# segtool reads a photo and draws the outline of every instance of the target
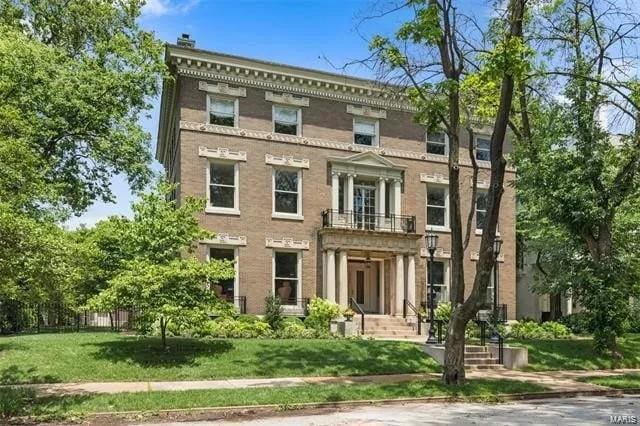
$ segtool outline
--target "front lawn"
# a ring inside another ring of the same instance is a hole
[[[507,380],[472,380],[461,386],[446,386],[436,380],[422,380],[402,383],[388,384],[318,385],[305,385],[292,387],[270,388],[202,390],[132,393],[46,397],[36,398],[32,390],[13,388],[0,389],[0,406],[3,416],[35,416],[39,418],[54,418],[61,419],[99,412],[144,411],[154,411],[166,409],[184,409],[193,408],[274,404],[285,407],[303,403],[310,403],[420,397],[445,396],[461,399],[476,399],[492,401],[500,400],[498,395],[537,392],[543,392],[545,388],[537,384]]]
[[[587,370],[621,368],[640,368],[640,334],[629,334],[618,340],[619,349],[624,357],[620,360],[615,360],[610,357],[599,355],[594,352],[591,339],[549,340],[508,340],[506,344],[517,346],[524,346],[528,348],[529,364],[526,370],[531,371],[564,370]]]
[[[130,336],[106,332],[82,333],[28,335],[0,338],[0,384],[110,381],[185,380],[269,377],[364,375],[439,371],[439,367],[433,359],[424,354],[417,344],[403,342],[335,339],[325,340],[295,340],[247,339],[205,340],[174,338],[168,340],[169,351],[162,351],[159,338]]]
[[[581,381],[617,389],[640,389],[640,374],[634,373],[621,375],[605,377],[588,377],[579,380]]]

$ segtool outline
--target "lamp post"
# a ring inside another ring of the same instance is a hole
[[[437,343],[437,340],[435,336],[434,317],[434,305],[435,295],[432,275],[434,256],[438,241],[438,235],[432,232],[425,234],[426,246],[429,253],[428,274],[429,296],[428,295],[429,315],[429,320],[430,324],[428,332],[428,337],[425,343],[432,344]]]
[[[494,276],[493,289],[493,322],[494,322],[491,336],[490,337],[490,342],[495,343],[499,342],[499,337],[497,329],[498,317],[498,297],[499,289],[498,266],[498,258],[500,253],[501,247],[503,241],[499,237],[495,237],[493,244],[494,266],[493,272]]]

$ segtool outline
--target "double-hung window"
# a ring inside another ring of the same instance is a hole
[[[222,126],[237,127],[238,105],[237,99],[232,99],[212,96],[208,96],[208,120],[209,124],[221,125]]]
[[[426,145],[427,153],[438,155],[448,155],[448,138],[445,132],[439,131],[434,132],[428,132],[426,139]]]
[[[277,105],[273,105],[273,118],[274,132],[277,133],[301,136],[301,109],[299,108],[286,107]]]
[[[491,141],[488,137],[482,136],[477,136],[475,139],[475,154],[477,160],[486,161],[490,161],[490,153]]]
[[[486,219],[488,202],[488,192],[478,190],[476,197],[476,232],[480,232],[483,230]]]
[[[238,182],[239,178],[238,162],[216,161],[210,160],[208,172],[208,191],[207,195],[208,199],[207,212],[222,213],[239,214],[239,209]]]
[[[274,285],[275,295],[280,298],[282,305],[297,305],[300,294],[301,260],[300,252],[284,251],[275,251],[273,256],[274,280]]]
[[[302,219],[302,172],[300,169],[278,168],[273,168],[273,217],[290,218]]]
[[[427,187],[427,201],[426,205],[427,219],[426,223],[428,228],[433,229],[439,229],[443,230],[448,229],[448,224],[449,220],[448,215],[448,188],[445,186],[428,184]]]
[[[359,117],[354,117],[354,143],[359,145],[374,146],[379,146],[378,124],[377,120],[372,120],[366,119]]]
[[[211,285],[211,290],[215,292],[217,296],[229,302],[234,303],[235,299],[235,291],[237,276],[237,274],[232,278],[225,279]],[[234,248],[222,247],[209,247],[209,260],[214,260],[234,262],[236,261],[236,251]]]
[[[429,301],[430,290],[429,285],[429,280],[430,278],[433,285],[434,295],[434,301],[436,304],[445,303],[449,301],[448,265],[445,261],[440,261],[436,260],[436,261],[428,263],[427,275],[427,301]]]

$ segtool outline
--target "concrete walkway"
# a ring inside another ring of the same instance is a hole
[[[127,392],[170,391],[218,389],[229,389],[271,387],[286,387],[313,384],[356,384],[379,383],[399,383],[422,379],[437,379],[441,376],[438,372],[425,374],[404,374],[361,376],[327,377],[306,377],[239,379],[194,381],[116,382],[66,383],[22,385],[22,386],[34,388],[39,395],[53,395],[99,393],[105,393],[109,394]],[[601,386],[577,381],[580,377],[597,376],[611,376],[634,372],[640,372],[640,369],[624,369],[612,370],[528,372],[501,369],[499,370],[467,370],[467,377],[471,379],[508,379],[536,383],[547,387],[553,391],[578,391],[603,390]]]

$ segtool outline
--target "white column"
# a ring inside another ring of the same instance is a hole
[[[395,313],[396,316],[402,315],[403,307],[403,301],[405,297],[404,292],[404,255],[400,254],[396,255],[395,278],[395,304],[396,308]]]
[[[393,199],[394,203],[393,208],[393,212],[396,216],[401,214],[401,185],[400,180],[395,180],[393,183],[393,189],[394,195]],[[397,217],[395,220],[395,227],[396,231],[401,231],[401,221]]]
[[[390,280],[389,285],[389,302],[390,310],[389,315],[396,315],[395,308],[396,307],[395,300],[396,299],[395,292],[396,262],[393,256],[390,258],[389,273]]]
[[[334,210],[338,210],[339,206],[339,175],[336,173],[332,173],[332,201],[331,208]]]
[[[344,249],[338,252],[339,256],[339,295],[338,302],[341,306],[346,307],[348,306],[348,264],[347,253]]]
[[[336,300],[336,285],[335,281],[336,277],[336,273],[335,250],[327,250],[327,256],[326,254],[327,262],[327,275],[326,279],[327,285],[327,299],[333,302],[337,301]]]
[[[380,216],[379,217],[379,222],[378,226],[381,228],[384,228],[385,220],[385,209],[386,187],[385,181],[382,177],[378,181],[379,190],[378,188],[379,207],[377,212]]]
[[[345,207],[345,209],[351,213],[353,212],[354,204],[354,175],[350,174],[348,175],[347,176],[347,182],[345,190],[347,194],[347,203]]]
[[[327,297],[327,255],[326,251],[323,251],[322,254],[322,297],[326,299]]]
[[[379,314],[384,314],[385,300],[385,262],[383,259],[379,264],[379,275],[380,273],[379,280]]]
[[[564,315],[571,315],[572,313],[573,304],[572,301],[572,296],[571,294],[567,294],[565,297],[565,308],[563,314]]]
[[[408,255],[407,274],[407,299],[411,304],[416,305],[416,300],[415,296],[416,292],[415,271],[415,255]]]

